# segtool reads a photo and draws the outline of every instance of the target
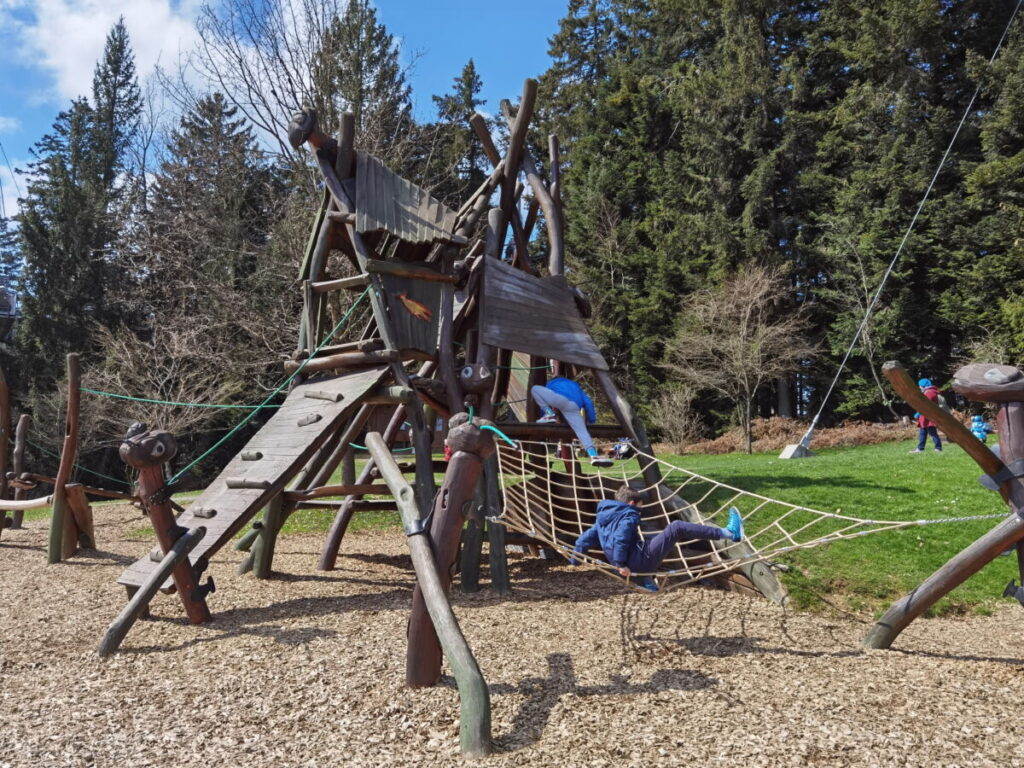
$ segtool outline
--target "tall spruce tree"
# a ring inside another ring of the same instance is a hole
[[[483,85],[471,58],[458,77],[454,78],[452,91],[442,96],[434,95],[432,98],[437,110],[438,123],[432,127],[438,135],[433,147],[432,162],[437,166],[440,183],[433,187],[434,194],[451,206],[458,207],[487,176],[486,162],[481,145],[469,121],[473,114],[487,102],[478,98]],[[429,127],[424,127],[420,134],[429,136],[431,132]]]
[[[90,353],[96,350],[94,335],[98,326],[117,326],[122,319],[120,310],[108,298],[108,287],[124,277],[117,244],[126,216],[120,193],[130,169],[126,167],[125,154],[141,108],[138,87],[135,80],[133,58],[123,21],[119,21],[108,36],[104,53],[96,69],[92,104],[81,97],[59,115],[51,133],[35,144],[27,189],[18,221],[24,267],[20,284],[23,314],[17,333],[19,359],[23,362],[26,381],[45,391],[61,375],[65,353],[72,351]]]
[[[323,128],[330,130],[335,129],[343,112],[350,111],[354,114],[358,145],[399,168],[412,152],[408,134],[413,130],[411,91],[399,59],[399,51],[394,38],[378,20],[376,11],[368,0],[350,0],[342,16],[333,18],[324,35],[322,49],[316,64],[313,79],[319,90],[316,106],[321,112]]]

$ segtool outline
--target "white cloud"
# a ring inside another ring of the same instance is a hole
[[[21,126],[21,123],[19,119],[15,117],[8,117],[0,115],[0,133],[11,132],[19,130]]]
[[[197,40],[194,22],[200,0],[119,0],[38,0],[22,5],[33,9],[28,20],[20,22],[19,37],[23,44],[21,58],[24,63],[34,63],[51,75],[53,94],[62,100],[90,94],[95,65],[102,53],[107,34],[120,16],[124,17],[135,58],[136,69],[140,80],[150,73],[158,62],[173,63],[180,52],[190,50]]]
[[[3,211],[7,217],[13,217],[18,211],[18,206],[17,202],[18,194],[18,188],[24,190],[25,178],[17,178],[17,187],[7,164],[3,160],[2,154],[0,156],[0,192],[2,192]],[[12,158],[15,168],[20,164]],[[22,166],[28,163],[26,161],[21,161]]]

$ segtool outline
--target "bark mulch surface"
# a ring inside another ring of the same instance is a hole
[[[853,618],[797,614],[734,594],[696,587],[658,595],[625,594],[619,585],[587,570],[521,558],[513,561],[514,596],[452,593],[456,612],[491,688],[496,755],[470,763],[489,766],[1024,766],[1024,646],[1024,614],[1018,606],[1002,607],[991,617],[918,621],[899,639],[897,651],[863,651],[858,644],[869,625]],[[216,620],[202,627],[186,626],[176,596],[157,596],[151,620],[137,623],[117,656],[102,661],[94,654],[97,642],[126,599],[115,581],[123,567],[153,544],[128,535],[143,522],[128,506],[96,509],[99,550],[52,567],[45,564],[46,522],[32,522],[0,539],[0,766],[441,766],[466,764],[458,752],[458,695],[449,676],[436,689],[404,689],[404,633],[412,585],[411,566],[401,531],[355,533],[346,539],[336,572],[314,571],[320,537],[288,536],[279,543],[276,578],[263,582],[234,574],[240,554],[222,551],[211,567],[219,589],[210,601]]]

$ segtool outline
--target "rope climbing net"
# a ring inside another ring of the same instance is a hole
[[[498,460],[504,499],[503,512],[495,521],[546,544],[569,559],[577,537],[595,522],[597,501],[611,498],[624,482],[643,493],[645,500],[641,507],[641,535],[649,537],[677,520],[725,527],[730,507],[739,510],[746,534],[742,542],[693,540],[678,542],[657,573],[633,574],[654,577],[661,588],[682,586],[767,562],[785,553],[881,532],[935,524],[1006,518],[1006,513],[918,520],[867,519],[787,503],[721,483],[645,453],[638,452],[639,465],[658,464],[664,481],[656,485],[647,484],[639,467],[628,473],[625,461],[613,470],[585,471],[569,446],[524,440],[515,447],[499,443]],[[618,571],[604,560],[599,552],[590,552],[574,557],[618,579]]]

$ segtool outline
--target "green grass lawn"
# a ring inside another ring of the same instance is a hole
[[[776,454],[753,454],[660,456],[667,462],[751,492],[827,512],[839,512],[860,518],[914,520],[992,514],[1007,509],[997,494],[984,490],[976,480],[981,471],[957,446],[947,446],[943,453],[908,454],[914,443],[906,442],[819,451],[812,459],[780,461]],[[893,599],[903,595],[969,543],[999,522],[991,520],[917,526],[903,530],[881,532],[783,555],[777,560],[792,567],[782,578],[797,606],[813,608],[826,606],[822,598],[858,610],[882,611]],[[1016,557],[1000,557],[938,604],[932,613],[945,614],[970,610],[985,612],[1000,599],[1005,583],[1018,575]],[[333,511],[302,510],[290,516],[283,534],[326,532],[333,518]],[[362,512],[355,515],[349,530],[400,528],[398,512]],[[151,531],[140,518],[140,529],[132,532],[133,538],[152,539]],[[632,474],[638,469],[635,460],[612,470]],[[47,517],[50,510],[35,510],[25,516],[30,519]],[[198,493],[176,495],[178,502],[187,505]],[[341,483],[340,475],[330,482]],[[757,520],[749,520],[752,530]]]
[[[852,448],[825,450],[806,460],[781,460],[774,454],[663,457],[674,464],[748,491],[828,512],[838,511],[861,518],[911,520],[981,515],[1001,512],[1007,508],[996,493],[984,490],[977,481],[980,469],[958,446],[947,446],[943,453],[908,454],[915,444],[910,441]],[[842,595],[850,608],[878,610],[911,589],[960,550],[1000,521],[985,521],[934,524],[872,534],[781,556],[780,561],[795,567],[782,577],[798,606],[821,605],[820,596]],[[983,611],[1000,599],[1005,583],[1018,575],[1016,557],[1000,557],[940,602],[932,613],[950,613],[971,609]]]

